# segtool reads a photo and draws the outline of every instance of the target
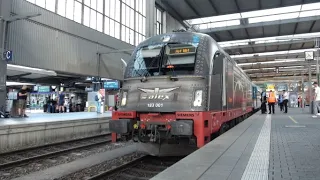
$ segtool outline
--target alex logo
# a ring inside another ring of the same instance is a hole
[[[145,93],[147,94],[141,94],[141,99],[146,100],[169,100],[170,98],[170,96],[169,95],[159,94],[149,94]]]
[[[175,88],[170,88],[162,89],[158,88],[150,89],[138,88],[140,91],[145,92],[141,94],[141,99],[144,100],[170,100],[170,95],[172,95],[168,93],[176,89],[179,89],[179,87],[173,87]]]

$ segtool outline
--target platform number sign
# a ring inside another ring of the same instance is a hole
[[[12,59],[13,54],[12,51],[5,51],[3,54],[3,56],[4,60],[9,61],[13,60]]]
[[[310,52],[305,52],[305,59],[308,60],[313,60],[314,59],[314,55],[313,51],[308,51]]]

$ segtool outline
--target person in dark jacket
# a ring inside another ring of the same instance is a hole
[[[264,114],[267,112],[267,108],[266,103],[267,99],[266,92],[263,90],[262,89],[261,96],[261,113]]]

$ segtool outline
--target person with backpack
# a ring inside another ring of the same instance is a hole
[[[101,109],[102,97],[103,97],[100,91],[100,89],[95,96],[95,100],[97,105],[96,104],[96,109],[98,114],[101,114]]]

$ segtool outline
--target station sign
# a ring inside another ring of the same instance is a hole
[[[5,51],[3,54],[3,59],[7,61],[12,61],[13,52],[11,51]]]
[[[306,52],[305,53],[305,58],[307,61],[314,60],[314,52],[312,51],[308,51]]]

